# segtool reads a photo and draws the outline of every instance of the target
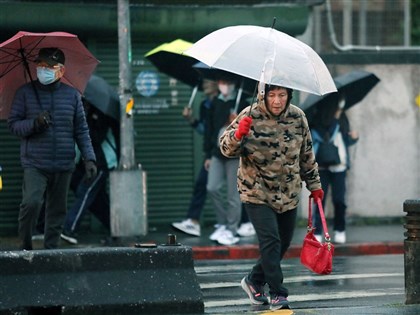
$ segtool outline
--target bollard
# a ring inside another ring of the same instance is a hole
[[[406,231],[403,235],[407,238],[404,241],[404,259],[405,281],[406,304],[420,304],[420,199],[415,200],[405,200],[403,208],[407,214],[405,218],[405,225]]]

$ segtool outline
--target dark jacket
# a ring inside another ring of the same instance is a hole
[[[33,86],[29,83],[24,85],[16,91],[8,121],[10,131],[21,138],[21,163],[23,168],[35,168],[50,172],[67,171],[73,170],[75,165],[75,145],[76,141],[84,159],[96,161],[90,138],[80,94],[76,89],[59,81],[47,86],[42,85],[37,81],[33,82],[37,89],[41,106],[38,101]],[[50,111],[51,117],[51,123],[48,129],[37,131],[34,126],[34,122],[38,114],[44,110]]]
[[[91,105],[86,112],[86,118],[90,133],[89,132],[96,158],[96,162],[98,169],[107,170],[107,163],[106,158],[101,146],[103,141],[106,141],[107,132],[110,127],[111,123],[111,119]]]
[[[236,101],[234,99],[232,100],[224,101],[220,98],[216,98],[212,100],[212,105],[208,113],[207,127],[205,131],[204,146],[205,158],[209,159],[213,156],[217,157],[221,159],[228,159],[222,155],[219,145],[219,135],[221,135],[226,127],[229,125],[229,118],[232,111],[234,110]],[[249,105],[245,100],[241,100],[238,107],[237,114]]]

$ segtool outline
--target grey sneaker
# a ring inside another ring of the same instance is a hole
[[[268,304],[268,299],[265,294],[264,291],[263,286],[253,284],[248,278],[246,275],[241,281],[241,286],[246,293],[247,293],[252,304],[259,305]]]
[[[282,296],[278,294],[273,294],[271,295],[270,304],[270,309],[273,310],[281,309],[285,308],[289,308],[289,303],[286,297]]]

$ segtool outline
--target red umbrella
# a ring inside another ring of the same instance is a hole
[[[99,62],[82,43],[77,36],[69,33],[62,32],[40,33],[35,33],[20,31],[11,38],[0,44],[0,119],[7,119],[15,92],[22,85],[36,79],[35,59],[38,55],[39,49],[49,47],[56,47],[62,50],[65,55],[65,64],[66,70],[61,81],[74,87],[82,94],[92,73]]]

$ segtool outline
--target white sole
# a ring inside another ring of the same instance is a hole
[[[251,302],[251,304],[256,305],[264,305],[265,303],[266,302],[256,301],[253,297],[253,296],[248,287],[246,283],[245,284],[245,279],[244,277],[241,281],[241,285],[242,289],[246,292]]]

